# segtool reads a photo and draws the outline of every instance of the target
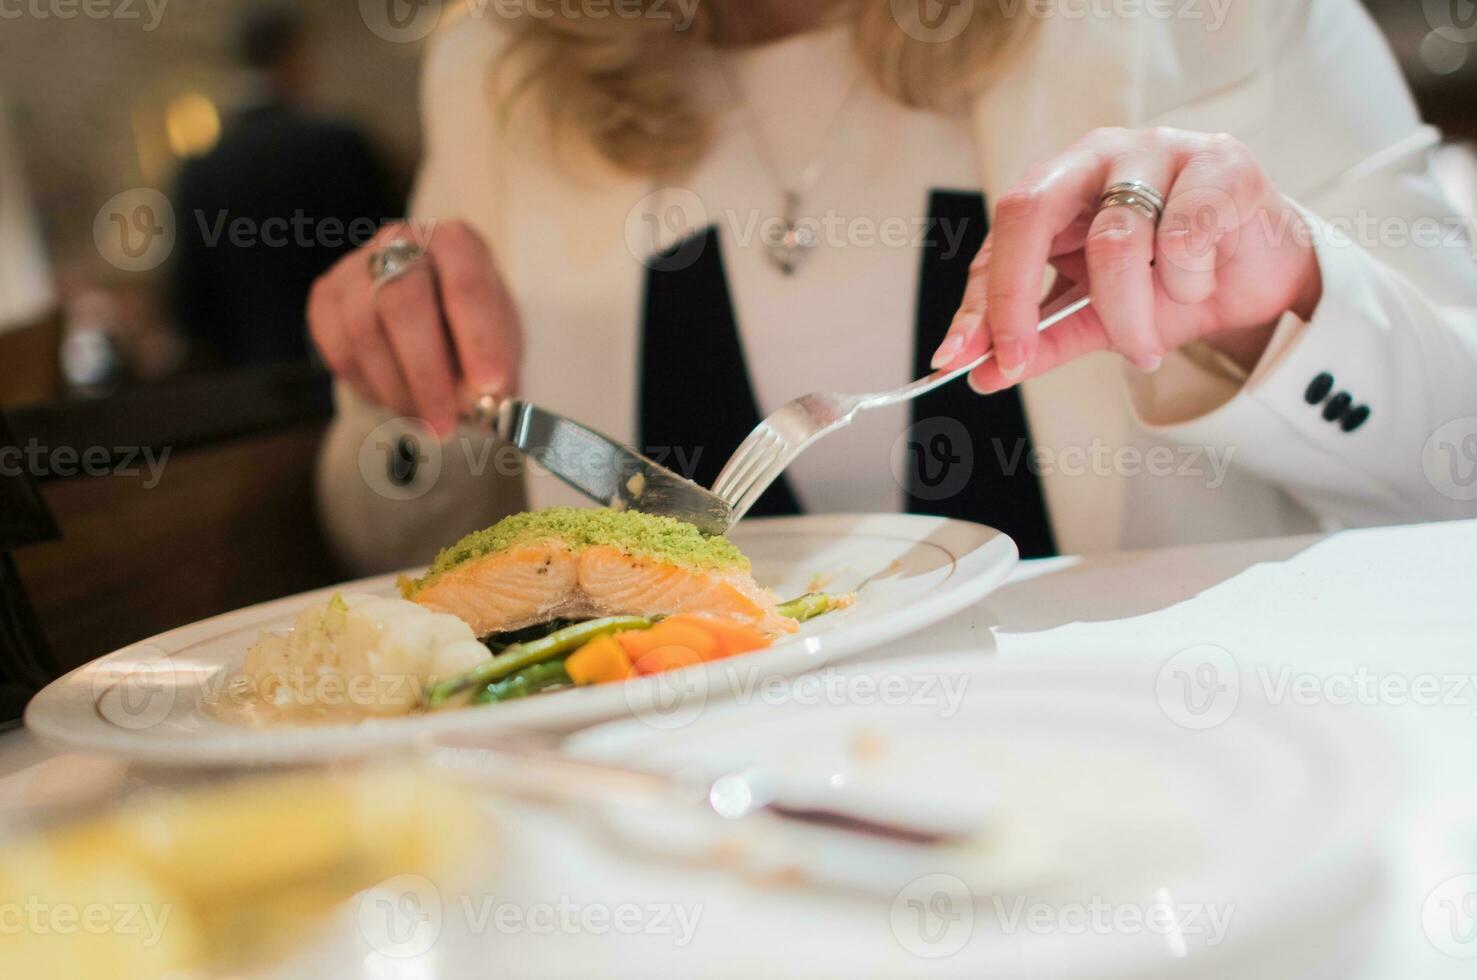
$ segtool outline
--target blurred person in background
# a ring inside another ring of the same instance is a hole
[[[312,281],[343,254],[364,243],[381,222],[403,211],[392,199],[385,170],[366,136],[350,125],[315,117],[305,110],[312,73],[311,37],[302,15],[286,7],[255,6],[242,18],[236,52],[249,73],[249,97],[227,124],[213,150],[182,165],[174,197],[178,233],[173,274],[174,311],[180,326],[214,358],[230,366],[303,358],[309,351],[303,310]]]
[[[992,362],[960,381],[904,406],[875,411],[804,453],[751,513],[912,511],[978,520],[1011,534],[1025,556],[1110,551],[1472,516],[1477,505],[1441,491],[1422,463],[1442,427],[1477,414],[1477,273],[1464,223],[1429,171],[1438,132],[1422,123],[1384,38],[1356,0],[1253,0],[1175,5],[934,4],[873,0],[706,0],[698,4],[641,3],[637,17],[568,4],[544,16],[473,6],[430,44],[422,88],[425,151],[408,227],[392,227],[317,282],[309,306],[312,336],[337,377],[338,414],[319,463],[321,512],[344,557],[363,570],[407,565],[523,503],[518,481],[458,418],[480,393],[521,395],[646,450],[706,486],[761,416],[809,391],[877,392],[994,350]],[[1073,286],[1087,288],[1093,305],[1037,337],[1038,303]],[[580,499],[537,469],[526,485],[534,506]]]
[[[0,361],[6,368],[0,379],[0,406],[42,400],[55,392],[57,370],[57,339],[54,320],[58,299],[51,268],[17,146],[12,133],[3,92],[0,92]]]

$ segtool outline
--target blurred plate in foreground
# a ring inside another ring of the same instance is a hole
[[[924,967],[952,977],[1338,976],[1374,939],[1366,921],[1382,877],[1374,841],[1399,784],[1399,765],[1378,730],[1353,708],[1270,703],[1265,687],[1205,646],[1203,655],[1150,664],[1121,662],[993,663],[975,652],[852,665],[835,671],[824,688],[802,677],[788,696],[747,711],[717,705],[676,734],[625,721],[586,730],[567,743],[576,756],[686,775],[696,782],[744,771],[778,772],[839,812],[865,807],[870,819],[905,827],[928,822],[954,792],[961,812],[981,813],[977,834],[942,845],[879,845],[872,837],[836,832],[821,840],[809,832],[736,855],[732,846],[709,850],[675,818],[611,807],[602,814],[620,849],[648,861],[737,869],[750,881],[751,900],[708,900],[708,926],[683,953],[704,975],[783,974],[785,964],[805,963],[811,975],[899,975]],[[785,930],[824,896],[830,910],[812,929]],[[783,951],[749,945],[745,937],[785,933]],[[508,952],[529,963],[546,951],[521,938]],[[662,964],[623,961],[623,976],[656,971]],[[788,884],[791,897],[775,899],[775,883]]]

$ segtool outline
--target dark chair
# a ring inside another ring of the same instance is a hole
[[[56,539],[59,531],[24,464],[20,446],[0,413],[0,729],[17,724],[28,699],[58,673],[11,553],[16,549]]]

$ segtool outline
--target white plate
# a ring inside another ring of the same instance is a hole
[[[709,975],[784,975],[786,963],[824,964],[814,975],[906,975],[931,958],[940,975],[1005,977],[1334,976],[1367,949],[1372,932],[1360,924],[1377,898],[1381,871],[1374,842],[1398,789],[1400,764],[1379,729],[1348,707],[1271,704],[1254,678],[1219,675],[1227,715],[1211,728],[1175,702],[1178,680],[1159,663],[1105,662],[1005,663],[971,652],[847,665],[824,690],[805,677],[789,694],[743,711],[719,704],[678,734],[620,721],[585,730],[565,743],[575,756],[710,779],[752,768],[813,776],[833,772],[870,802],[885,788],[897,800],[895,825],[919,799],[936,808],[949,789],[972,802],[984,792],[997,802],[980,838],[965,845],[899,848],[839,833],[822,842],[804,833],[787,852],[772,838],[765,858],[797,877],[857,894],[858,927],[810,939],[796,929],[772,962],[752,944],[752,936],[781,932],[798,911],[735,901],[745,918],[728,923],[715,910],[694,960],[735,965]],[[668,869],[690,865],[695,856],[685,836],[619,807],[601,811],[622,855],[671,858]],[[648,975],[659,966],[605,947],[601,954],[624,964],[618,975]],[[543,948],[504,950],[541,974]],[[1172,912],[1178,928],[1150,927],[1146,916]],[[1034,927],[1013,916],[1023,907],[1043,917]],[[1093,908],[1124,925],[1098,929]]]
[[[801,594],[817,575],[831,576],[826,588],[838,591],[862,588],[856,607],[820,618],[769,649],[716,663],[616,685],[566,691],[487,707],[350,725],[250,728],[221,720],[208,706],[238,673],[247,648],[264,630],[287,629],[301,609],[340,590],[394,595],[396,575],[389,575],[273,601],[179,628],[100,658],[49,685],[27,707],[25,722],[38,736],[57,745],[165,764],[273,763],[349,756],[414,743],[431,735],[519,730],[565,731],[597,721],[633,716],[661,729],[684,723],[706,703],[752,691],[772,677],[791,677],[927,627],[979,601],[1006,578],[1018,559],[1014,543],[998,531],[971,523],[911,515],[839,515],[746,521],[731,537],[752,560],[755,579],[785,596]]]

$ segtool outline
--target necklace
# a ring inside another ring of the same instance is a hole
[[[793,275],[819,242],[814,223],[807,220],[802,212],[804,200],[820,181],[829,162],[829,153],[840,125],[861,89],[862,76],[855,77],[841,103],[824,129],[824,136],[816,153],[793,181],[788,180],[772,152],[757,115],[739,80],[721,56],[719,64],[729,88],[741,108],[758,156],[766,174],[782,199],[782,209],[777,221],[762,223],[761,238],[770,261],[785,276]]]

